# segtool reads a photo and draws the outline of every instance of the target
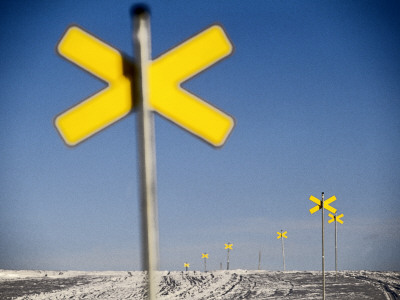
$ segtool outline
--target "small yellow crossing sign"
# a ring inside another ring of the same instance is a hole
[[[316,212],[321,209],[322,209],[322,201],[315,197],[311,195],[309,199],[310,200],[317,204],[316,206],[310,209],[310,213],[312,214]],[[324,209],[326,209],[331,212],[335,214],[337,210],[331,206],[329,204],[336,200],[336,198],[337,197],[333,196],[323,202]]]
[[[278,236],[277,235],[277,239],[280,239],[282,237],[283,238],[287,238],[286,233],[287,235],[287,231],[286,231],[282,233],[281,232],[277,232]]]
[[[335,221],[340,223],[343,224],[343,221],[341,219],[344,215],[345,214],[336,215],[338,216],[334,215],[333,215],[329,213],[328,215],[332,218],[329,221],[328,219],[328,223],[331,223]]]
[[[218,24],[208,28],[149,63],[148,68],[148,85],[150,105],[152,109],[173,122],[215,146],[222,146],[233,128],[234,124],[233,118],[182,88],[181,84],[232,53],[233,48],[223,29]],[[132,75],[127,74],[126,66],[131,64],[120,52],[76,26],[72,26],[66,32],[59,43],[57,49],[60,55],[81,67],[106,82],[108,86],[99,92],[57,116],[55,120],[55,126],[68,146],[74,146],[127,115],[131,112],[134,102],[131,89]]]
[[[186,268],[190,267],[190,264],[188,263],[184,263],[184,267]]]
[[[202,258],[204,258],[208,259],[208,254],[206,253],[202,253]]]
[[[229,244],[225,244],[225,249],[227,249],[234,250],[232,248],[233,244],[227,243]]]

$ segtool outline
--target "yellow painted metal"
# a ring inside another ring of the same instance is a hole
[[[317,205],[321,206],[321,200],[311,195],[309,199],[310,200],[317,204]]]
[[[204,140],[215,146],[222,146],[229,135],[234,126],[233,118],[182,88],[181,84],[230,54],[233,48],[229,40],[220,26],[214,25],[162,55],[150,63],[148,68],[149,96],[151,109]],[[64,57],[106,82],[109,86],[56,117],[55,125],[65,142],[72,147],[127,115],[132,109],[131,86],[131,79],[124,75],[124,64],[122,55],[115,49],[76,26],[72,26],[67,31],[58,45],[58,52]]]
[[[343,224],[343,221],[339,218],[341,218],[345,215],[343,214],[341,214],[336,217],[336,221],[342,224]]]
[[[282,233],[281,232],[277,232],[278,236],[277,235],[277,239],[280,239],[282,237],[283,238],[287,238],[286,233],[287,235],[287,231],[286,231]]]
[[[227,56],[232,52],[232,46],[221,27],[214,25],[207,29],[161,56],[152,62],[149,69],[150,102],[154,110],[175,123],[215,146],[221,146],[227,138],[234,125],[234,119],[196,96],[181,88],[182,83]]]
[[[311,195],[309,199],[310,200],[317,204],[318,205],[314,207],[309,210],[311,214],[315,213],[316,212],[322,208],[322,201],[315,197]],[[336,213],[337,210],[333,207],[329,205],[331,203],[337,199],[335,198],[337,197],[333,196],[323,202],[324,208],[333,213]]]
[[[328,215],[333,219],[331,219],[327,222],[330,223],[331,223],[335,221],[339,222],[339,223],[343,224],[343,221],[341,219],[344,215],[345,214],[341,214],[337,216],[333,215],[329,213]]]
[[[225,249],[229,249],[234,250],[232,248],[233,244],[225,244]]]
[[[320,209],[322,208],[322,201],[315,197],[311,195],[309,199],[310,200],[317,204],[317,206],[315,206],[309,210],[311,214],[315,213],[316,212]]]
[[[202,258],[208,258],[208,254],[207,253],[203,253],[202,256]]]
[[[188,263],[184,263],[184,267],[190,267],[190,264]]]
[[[69,60],[106,82],[109,86],[104,89],[56,117],[55,121],[55,125],[66,144],[73,146],[86,139],[102,129],[108,126],[127,115],[131,111],[132,105],[130,79],[124,76],[123,59],[121,54],[115,49],[108,45],[76,26],[73,26],[68,29],[58,45],[57,49],[60,54]]]
[[[337,199],[335,198],[337,197],[333,196],[324,201],[324,209],[325,209],[333,213],[333,214],[336,213],[337,209],[336,209],[328,204],[332,203]]]
[[[311,214],[315,213],[316,212],[322,208],[322,206],[320,205],[316,205],[318,206],[315,206],[309,210]]]
[[[328,223],[331,223],[335,221],[335,216],[330,213],[327,215],[332,218],[329,220],[328,219]]]

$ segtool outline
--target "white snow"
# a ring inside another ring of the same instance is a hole
[[[285,272],[238,270],[205,272],[191,271],[186,272],[176,271],[171,272],[161,271],[157,273],[159,285],[158,299],[286,299],[321,299],[321,272],[289,271]],[[119,272],[47,271],[12,270],[0,270],[0,294],[8,295],[7,299],[34,299],[38,300],[67,299],[145,299],[146,287],[145,273],[140,271]],[[335,272],[328,272],[326,276],[327,282],[327,298],[332,297],[339,299],[396,299],[400,294],[400,272],[341,271],[335,279]],[[24,283],[16,298],[10,290],[17,281]]]

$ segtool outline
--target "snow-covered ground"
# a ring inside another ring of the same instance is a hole
[[[284,272],[265,271],[230,270],[226,271],[201,272],[193,271],[185,272],[175,271],[171,272],[163,271],[158,272],[159,288],[158,299],[301,299],[321,299],[322,293],[322,279],[321,272],[288,271]],[[123,272],[38,271],[30,271],[0,270],[0,299],[35,299],[39,300],[64,299],[145,299],[146,283],[144,273],[139,271]],[[373,300],[386,299],[400,299],[400,272],[342,271],[336,277],[334,272],[327,272],[326,277],[326,299],[369,299]]]

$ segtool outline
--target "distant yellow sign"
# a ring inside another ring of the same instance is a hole
[[[207,258],[208,260],[208,254],[207,253],[203,253],[202,256],[202,258]]]
[[[182,83],[214,64],[231,53],[233,48],[229,40],[220,26],[214,25],[164,54],[150,63],[148,68],[149,96],[151,108],[166,118],[215,146],[221,146],[226,140],[234,125],[233,118],[180,87]],[[58,52],[64,57],[108,83],[108,87],[61,114],[55,119],[55,124],[65,142],[71,146],[76,145],[101,130],[127,115],[132,109],[131,78],[126,77],[124,73],[124,60],[120,52],[76,26],[72,26],[68,29],[58,45]]]
[[[287,231],[286,231],[282,233],[281,232],[277,232],[278,236],[277,235],[277,239],[280,239],[282,237],[283,238],[287,238],[286,233],[287,235]]]
[[[190,264],[189,263],[184,263],[184,267],[188,267],[186,268],[190,267]]]
[[[343,221],[341,219],[344,215],[345,214],[341,214],[337,216],[335,215],[333,215],[329,213],[328,215],[332,218],[329,221],[328,219],[328,223],[332,223],[332,222],[336,221],[342,224],[343,224]]]
[[[322,201],[315,197],[311,195],[309,199],[310,200],[317,204],[318,205],[310,209],[310,213],[312,214],[316,212],[321,209],[322,209]],[[336,198],[337,197],[333,196],[323,202],[324,208],[333,213],[336,213],[337,210],[331,206],[329,204],[336,200]]]
[[[229,249],[234,250],[232,248],[233,244],[227,243],[229,244],[225,244],[225,249]]]

